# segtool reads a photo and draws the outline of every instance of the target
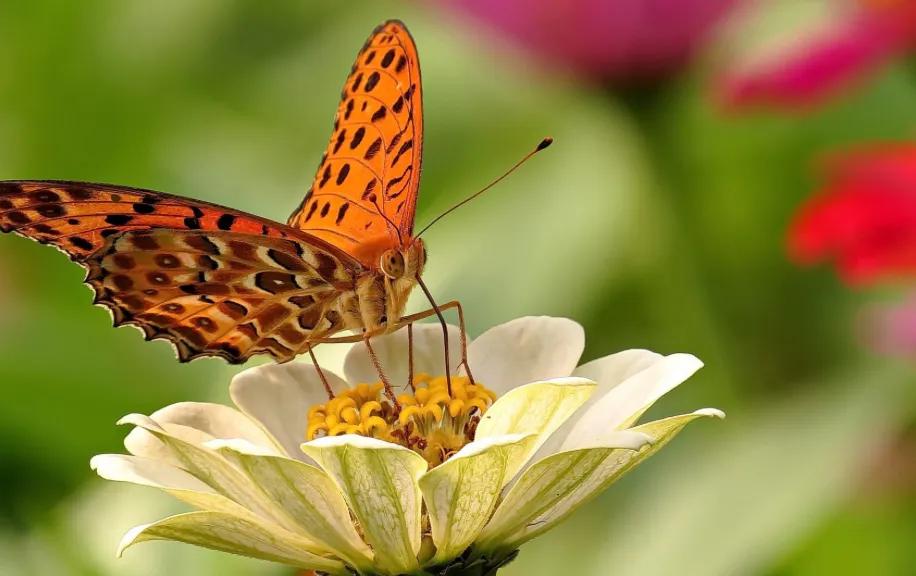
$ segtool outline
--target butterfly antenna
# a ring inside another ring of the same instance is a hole
[[[398,239],[399,245],[403,245],[403,240],[401,236],[400,231],[396,224],[386,215],[379,205],[376,197],[372,195],[371,199],[378,213],[388,224],[394,231]]]
[[[507,171],[480,190],[459,202],[435,218],[422,229],[416,236],[418,238],[434,224],[452,212],[486,192],[511,174],[523,164],[536,154],[550,146],[553,142],[553,137],[546,137],[538,144],[536,148],[528,153]]]

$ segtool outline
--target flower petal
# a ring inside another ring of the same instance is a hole
[[[184,470],[165,464],[159,460],[116,454],[104,454],[93,457],[90,462],[90,467],[101,477],[108,480],[132,483],[161,489],[176,498],[202,510],[208,510],[228,513],[239,516],[254,516],[248,510],[226,497],[218,493],[212,488]]]
[[[199,445],[212,438],[243,438],[254,444],[271,447],[275,446],[274,441],[260,429],[258,425],[242,413],[227,406],[219,404],[194,402],[181,402],[164,407],[148,416],[166,430],[189,442]],[[157,459],[162,459],[174,465],[177,464],[169,450],[157,439],[141,428],[137,428],[126,437],[124,443],[128,451],[134,455]]]
[[[436,545],[436,555],[426,564],[434,565],[446,562],[458,556],[472,543],[491,515],[502,489],[523,465],[536,436],[515,434],[493,437],[468,444],[444,463],[434,468],[423,476],[419,482],[430,520],[433,541]]]
[[[530,382],[568,376],[572,373],[584,349],[584,331],[579,324],[569,319],[543,316],[539,317],[522,317],[491,328],[470,343],[468,350],[468,361],[475,379],[500,395],[517,386]]]
[[[157,438],[172,454],[173,458],[179,462],[181,467],[213,489],[267,521],[274,522],[288,530],[296,530],[297,526],[284,510],[279,508],[247,477],[216,452],[178,437],[159,425],[149,417],[138,414],[131,414],[119,420],[119,424],[132,424],[141,428]]]
[[[290,362],[283,364],[269,364],[245,370],[234,377],[230,385],[231,398],[241,411],[259,423],[285,451],[286,455],[298,459],[304,459],[299,446],[306,436],[308,411],[311,406],[327,402],[328,398],[322,382],[313,365],[301,362]],[[347,383],[330,371],[323,369],[323,373],[334,392],[339,393],[347,388]]]
[[[302,533],[321,544],[350,565],[371,572],[372,552],[355,530],[345,501],[331,478],[319,468],[281,456],[258,454],[255,447],[240,441],[215,440],[207,445],[224,456],[249,476],[255,484],[261,488],[276,505],[287,512],[297,523]]]
[[[475,436],[477,440],[513,434],[534,434],[538,437],[528,445],[524,460],[527,461],[555,430],[559,427],[588,399],[595,389],[594,382],[581,378],[568,377],[527,384],[513,389],[501,397],[485,412],[478,425]]]
[[[642,371],[663,358],[661,354],[642,349],[630,349],[596,359],[578,367],[573,371],[572,375],[594,381],[599,386],[595,394],[586,405],[593,403],[605,392],[613,388],[630,377]]]
[[[316,461],[334,479],[360,524],[366,539],[376,552],[375,565],[393,574],[412,573],[418,569],[417,553],[420,546],[421,527],[420,523],[422,503],[418,481],[428,467],[427,462],[420,456],[407,448],[372,438],[352,435],[323,437],[301,445],[302,450]]]
[[[136,543],[153,540],[173,540],[225,552],[282,563],[306,569],[318,570],[332,574],[347,574],[344,565],[335,559],[319,556],[306,551],[306,541],[288,532],[253,521],[218,512],[207,511],[182,514],[169,517],[154,523],[135,527],[126,533],[118,547],[118,557],[122,555],[125,550]]]
[[[414,374],[426,373],[434,376],[445,374],[444,357],[444,348],[441,325],[437,323],[413,324]],[[408,336],[406,328],[393,333],[371,339],[371,344],[388,379],[394,387],[406,386],[409,368],[408,353]],[[379,381],[378,372],[370,358],[365,343],[359,342],[351,347],[345,359],[344,370],[347,381],[353,385],[361,383],[373,383]],[[448,334],[451,372],[455,373],[461,357],[460,348],[460,332],[457,326],[448,325]]]
[[[587,443],[592,436],[610,429],[621,429],[630,426],[659,398],[694,374],[703,365],[700,360],[690,354],[673,354],[661,358],[650,366],[632,375],[600,397],[578,417],[574,420],[568,433],[563,439],[561,450],[571,450]]]
[[[511,488],[474,545],[476,553],[489,556],[508,552],[554,526],[638,464],[661,449],[690,422],[704,416],[724,416],[719,410],[705,409],[693,413],[651,422],[604,438],[601,442],[587,447],[553,454],[531,465]],[[644,434],[651,438],[651,443],[638,450],[634,450],[641,439],[631,433]]]

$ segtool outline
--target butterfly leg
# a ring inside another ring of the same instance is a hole
[[[325,375],[320,367],[316,357],[313,351],[313,347],[308,345],[308,352],[311,358],[313,364],[323,384],[328,395],[329,399],[333,399],[335,395],[327,380]]]
[[[407,323],[408,349],[408,384],[412,391],[416,392],[414,381],[414,362],[413,339],[413,323]]]
[[[426,286],[418,274],[415,277],[420,287],[432,306],[432,308],[439,321],[442,328],[443,336],[444,354],[447,389],[450,396],[452,392],[451,383],[451,377],[448,336],[448,330],[446,322],[439,307],[433,298],[431,293]]]
[[[459,321],[461,353],[461,361],[458,366],[459,370],[462,365],[471,384],[476,383],[468,363],[467,340],[467,335],[464,318],[463,309],[459,301],[455,300],[441,306],[442,310],[453,307],[456,308]]]
[[[459,319],[459,323],[461,350],[461,361],[457,367],[464,366],[466,373],[471,383],[475,383],[467,358],[467,335],[464,318],[463,309],[459,301],[454,300],[438,306],[438,314],[435,308],[402,317],[400,321],[391,328],[391,333],[404,327],[408,327],[408,353],[412,369],[412,324],[435,315],[439,315],[443,312],[450,309],[456,309]],[[356,335],[352,336],[334,337],[325,338],[315,341],[315,343],[353,343],[365,340],[365,335]],[[447,338],[445,344],[447,345]]]
[[[400,412],[401,407],[395,395],[392,387],[384,372],[377,355],[371,345],[370,341],[371,335],[368,333],[364,333],[363,341],[367,349],[371,361],[376,369],[383,384],[386,396],[387,396],[394,406],[396,411]]]

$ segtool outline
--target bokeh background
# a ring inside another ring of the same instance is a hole
[[[0,178],[56,178],[120,183],[192,196],[283,220],[300,200],[327,139],[339,91],[358,47],[375,24],[393,16],[406,20],[420,48],[425,87],[426,147],[418,223],[422,224],[499,174],[547,134],[557,143],[500,186],[439,224],[426,235],[431,257],[426,276],[441,299],[461,298],[473,333],[523,314],[565,315],[582,322],[587,332],[586,360],[632,346],[695,353],[707,368],[656,406],[660,415],[707,405],[723,408],[729,419],[695,427],[558,529],[527,545],[505,574],[724,575],[916,574],[916,392],[912,341],[889,346],[886,329],[893,306],[906,300],[906,278],[853,282],[827,265],[803,269],[788,247],[799,206],[828,185],[823,158],[878,142],[902,146],[916,135],[916,67],[907,55],[913,37],[912,2],[898,0],[633,0],[373,2],[202,0],[33,0],[0,2]],[[87,466],[92,454],[121,450],[117,417],[181,400],[227,401],[227,380],[238,370],[213,359],[180,366],[166,343],[145,344],[133,329],[113,330],[105,311],[91,307],[80,269],[55,251],[18,238],[0,237],[0,574],[16,575],[293,574],[282,567],[171,543],[146,544],[115,560],[115,546],[125,529],[182,508],[157,492],[103,482]]]

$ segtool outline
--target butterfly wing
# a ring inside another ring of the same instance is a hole
[[[182,362],[205,356],[218,356],[237,364],[256,354],[269,354],[281,362],[293,358],[307,342],[342,329],[339,313],[333,311],[344,286],[351,286],[360,264],[336,248],[284,225],[228,208],[151,191],[107,185],[50,181],[0,182],[0,231],[16,233],[57,247],[88,270],[86,281],[96,293],[95,301],[111,310],[116,325],[132,324],[140,328],[149,340],[160,338],[172,341]]]
[[[398,246],[412,234],[420,177],[423,131],[422,103],[419,61],[415,44],[403,23],[390,20],[377,28],[360,51],[344,86],[328,147],[321,161],[311,187],[304,200],[288,221],[289,225],[306,231],[340,248],[369,267],[376,267],[382,250]]]

